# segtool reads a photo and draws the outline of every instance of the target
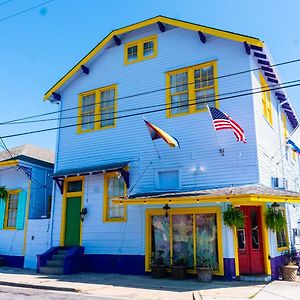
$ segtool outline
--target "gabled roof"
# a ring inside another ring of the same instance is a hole
[[[2,161],[13,160],[13,159],[26,160],[26,158],[28,158],[39,161],[45,162],[50,164],[54,164],[54,153],[53,151],[30,144],[25,144],[23,145],[8,149],[9,153],[5,151],[0,152],[0,162]]]
[[[156,17],[145,20],[131,25],[114,30],[111,32],[98,44],[80,61],[65,75],[51,88],[45,93],[44,98],[46,100],[55,92],[60,88],[77,73],[81,69],[81,65],[87,64],[109,41],[113,39],[114,36],[119,36],[125,33],[160,22],[167,25],[178,27],[194,31],[200,31],[204,34],[207,34],[243,43],[246,42],[251,45],[262,47],[264,43],[257,38],[228,31],[223,30],[188,22],[162,16],[156,16]]]

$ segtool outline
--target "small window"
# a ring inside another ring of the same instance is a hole
[[[168,170],[164,171],[158,171],[157,174],[157,188],[160,190],[178,190],[180,186],[179,173],[179,171],[177,170]]]
[[[288,241],[287,226],[285,226],[282,230],[278,231],[276,231],[277,248],[281,250],[284,248],[288,247]],[[285,216],[285,212],[284,208],[280,208],[280,213],[284,214]]]
[[[110,128],[115,126],[116,112],[116,85],[110,86],[87,92],[83,93],[79,95],[78,122],[78,133],[87,132],[100,129]]]
[[[157,38],[156,36],[152,36],[143,39],[131,42],[125,45],[125,59],[124,57],[125,64],[129,64],[156,57],[157,53]]]
[[[15,229],[16,228],[16,224],[17,212],[18,207],[19,193],[9,193],[6,204],[6,213],[5,224],[5,228],[11,229]]]
[[[66,184],[68,184],[68,188],[67,190],[68,194],[70,192],[81,192],[82,190],[82,181],[80,180],[76,180],[78,181],[71,181]]]
[[[117,171],[112,173],[105,173],[104,200],[104,221],[126,221],[126,209],[123,204],[113,204],[112,201],[114,198],[124,197],[126,192],[126,188],[124,180],[121,175]]]
[[[260,72],[259,74],[261,87],[262,93],[261,92],[262,98],[262,102],[263,114],[270,125],[273,125],[272,114],[272,108],[271,95],[268,84],[267,83],[264,77]]]
[[[168,72],[167,75],[167,83],[166,87],[167,93],[167,116],[169,117],[198,112],[205,111],[208,104],[211,107],[218,107],[217,96],[216,61],[199,65]]]

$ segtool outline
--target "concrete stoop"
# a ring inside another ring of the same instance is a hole
[[[63,275],[63,271],[64,259],[67,253],[67,250],[59,250],[58,249],[57,254],[53,255],[51,259],[47,261],[47,265],[45,266],[40,267],[39,272],[43,274],[56,275]]]
[[[247,282],[269,282],[271,281],[271,277],[270,275],[266,275],[262,274],[263,275],[240,275],[239,277],[240,281]]]

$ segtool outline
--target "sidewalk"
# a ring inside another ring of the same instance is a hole
[[[175,281],[169,278],[161,279],[153,279],[149,276],[138,276],[111,274],[82,273],[71,275],[64,275],[50,276],[39,274],[34,271],[4,267],[0,267],[0,286],[5,285],[64,291],[82,293],[95,296],[118,297],[122,298],[147,300],[162,299],[182,300],[203,299],[236,299],[234,300],[245,299],[265,300],[270,299],[300,299],[300,282],[295,283],[275,281],[267,285],[263,283],[250,283],[235,281],[227,281],[215,280],[209,283],[201,283],[194,279],[189,279],[182,281]]]

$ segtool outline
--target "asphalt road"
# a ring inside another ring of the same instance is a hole
[[[66,292],[52,291],[37,289],[21,288],[4,286],[0,286],[0,299],[3,300],[61,300],[71,300],[75,299],[77,300],[81,299],[86,300],[125,300],[130,300],[127,298],[111,298],[94,296],[86,295],[86,294]]]

